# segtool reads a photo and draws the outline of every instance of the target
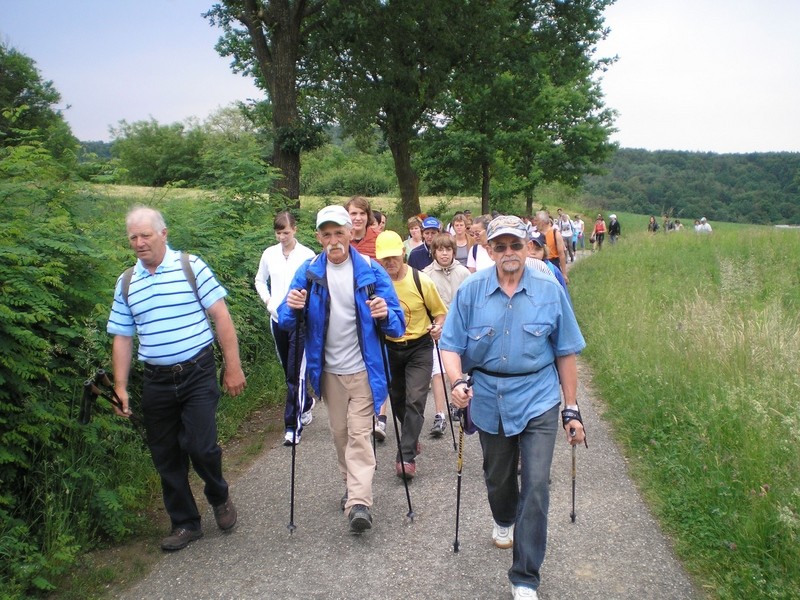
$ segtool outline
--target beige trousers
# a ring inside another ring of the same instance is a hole
[[[321,395],[328,408],[329,422],[337,454],[339,470],[345,481],[348,497],[345,507],[345,514],[349,515],[350,508],[358,503],[369,507],[373,505],[372,482],[376,464],[372,446],[372,435],[374,410],[373,399],[366,371],[350,375],[339,375],[323,372],[321,380]]]

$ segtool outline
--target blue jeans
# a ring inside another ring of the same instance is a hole
[[[201,518],[190,487],[188,475],[190,462],[205,484],[204,493],[210,504],[215,507],[228,499],[228,485],[222,474],[222,451],[217,442],[216,411],[220,394],[216,376],[216,366],[213,351],[206,351],[194,364],[175,372],[166,367],[144,366],[142,413],[153,462],[161,478],[163,500],[173,528],[182,527],[193,530],[201,529]]]
[[[505,437],[501,423],[498,435],[479,431],[484,460],[483,465],[490,507],[495,523],[507,527],[514,524],[513,562],[508,574],[511,583],[537,589],[540,582],[540,569],[545,556],[547,536],[547,523],[549,504],[549,477],[556,437],[559,427],[559,404],[530,421],[520,435]],[[521,455],[521,486],[517,476],[518,459]]]

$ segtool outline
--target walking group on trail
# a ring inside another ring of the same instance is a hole
[[[474,427],[480,441],[488,502],[494,522],[490,537],[498,548],[513,548],[508,577],[513,598],[536,598],[546,549],[550,468],[560,423],[572,448],[587,442],[577,399],[577,355],[585,345],[567,293],[566,261],[575,259],[573,240],[585,230],[565,215],[554,223],[544,211],[532,223],[515,216],[457,214],[448,228],[427,214],[408,221],[409,240],[386,228],[385,215],[374,215],[366,198],[354,197],[344,206],[326,206],[316,215],[316,238],[322,249],[318,255],[295,239],[296,223],[290,212],[276,214],[273,225],[278,243],[263,251],[254,285],[265,306],[287,385],[284,442],[294,454],[312,417],[315,397],[325,403],[343,491],[340,501],[349,533],[362,535],[374,526],[373,482],[376,466],[375,444],[385,440],[388,409],[392,411],[397,447],[394,472],[403,482],[411,520],[414,515],[408,483],[425,467],[420,460],[428,389],[433,391],[436,414],[428,435],[434,440],[444,436],[448,423],[458,456],[458,514],[464,429]],[[161,479],[164,504],[171,521],[171,532],[161,543],[163,550],[176,551],[203,536],[200,515],[189,485],[189,463],[205,483],[204,491],[220,529],[229,533],[237,523],[237,513],[222,472],[221,450],[216,439],[216,410],[220,395],[214,353],[215,338],[224,358],[222,389],[233,396],[241,393],[247,384],[239,361],[237,336],[224,299],[227,294],[203,259],[187,254],[191,276],[182,266],[181,253],[168,247],[166,225],[157,210],[137,206],[127,217],[128,240],[138,259],[130,275],[118,279],[107,329],[113,337],[114,393],[119,397],[118,415],[131,418],[127,387],[135,335],[138,339],[138,359],[144,363],[141,415],[153,461]],[[458,420],[460,445],[456,443],[452,419]],[[454,550],[458,551],[458,516]],[[291,495],[293,528],[294,482]]]

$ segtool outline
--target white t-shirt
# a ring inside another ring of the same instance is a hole
[[[326,274],[330,298],[330,308],[329,321],[325,344],[325,362],[324,371],[339,375],[348,375],[358,373],[366,369],[361,352],[357,332],[358,323],[356,316],[352,259],[348,256],[347,260],[338,265],[328,261]],[[331,324],[336,324],[332,329]]]
[[[476,271],[495,266],[495,262],[491,258],[485,248],[481,244],[476,244],[470,249],[467,261],[467,267]]]

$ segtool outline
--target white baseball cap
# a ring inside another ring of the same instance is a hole
[[[340,205],[330,205],[323,208],[318,212],[316,222],[316,229],[319,230],[323,224],[330,222],[340,225],[352,226],[352,222],[346,209]]]

